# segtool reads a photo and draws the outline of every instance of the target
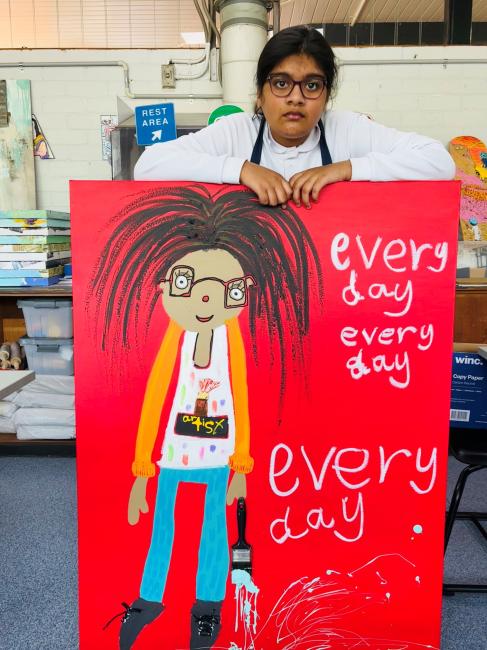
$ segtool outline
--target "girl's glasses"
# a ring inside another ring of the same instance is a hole
[[[190,297],[192,289],[197,283],[210,280],[215,281],[223,285],[225,289],[225,308],[234,308],[247,306],[248,300],[248,287],[256,284],[252,275],[247,275],[242,277],[224,281],[216,277],[206,277],[195,280],[195,272],[193,268],[188,266],[179,265],[172,268],[170,278],[162,280],[169,283],[169,295],[173,297]]]
[[[322,94],[326,86],[326,81],[325,77],[317,76],[310,76],[300,81],[293,80],[289,75],[281,73],[270,74],[267,78],[271,91],[276,97],[288,97],[293,91],[295,86],[299,85],[302,95],[307,99],[318,99]]]

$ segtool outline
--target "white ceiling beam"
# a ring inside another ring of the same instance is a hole
[[[352,26],[353,27],[360,17],[367,3],[367,0],[360,0],[360,3],[350,20],[350,26]]]

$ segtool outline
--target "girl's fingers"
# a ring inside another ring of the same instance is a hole
[[[325,175],[325,177],[320,178],[315,181],[312,192],[312,197],[314,201],[317,201],[319,197],[319,194],[321,190],[324,186],[328,184],[328,180]]]
[[[302,177],[294,181],[293,188],[293,200],[295,204],[299,207],[301,202],[301,186],[304,181],[304,177]]]
[[[286,193],[287,198],[289,199],[292,194],[292,188],[289,182],[284,179],[282,179],[282,185]]]
[[[314,186],[314,181],[315,183],[314,176],[306,180],[301,189],[301,198],[306,207],[309,208],[311,207],[310,200],[310,193]]]
[[[275,190],[279,204],[283,204],[287,202],[288,196],[286,191],[282,184],[278,184],[275,189]]]
[[[276,192],[272,186],[267,189],[267,193],[269,201],[269,205],[274,206],[278,205],[278,204],[283,202],[279,201]]]

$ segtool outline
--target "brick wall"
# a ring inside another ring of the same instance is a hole
[[[166,63],[171,56],[194,58],[200,53],[194,50],[126,50],[122,51],[106,50],[36,50],[32,51],[0,50],[0,78],[27,78],[31,80],[33,109],[55,154],[55,160],[36,160],[37,195],[38,207],[65,210],[69,207],[68,179],[111,179],[111,170],[108,162],[102,160],[100,128],[100,115],[117,114],[120,106],[119,97],[130,109],[136,105],[158,103],[163,99],[129,100],[124,94],[123,72],[121,67],[69,67],[1,68],[3,62],[102,61],[124,60],[129,66],[132,92],[146,94],[161,93],[161,64]],[[487,142],[487,64],[440,64],[443,59],[487,59],[487,46],[474,47],[374,48],[337,48],[336,53],[343,60],[374,60],[372,65],[343,65],[340,75],[340,88],[332,107],[367,113],[384,124],[405,130],[412,130],[435,137],[445,144],[456,134],[473,134]],[[176,113],[207,113],[220,104],[219,99],[175,99]],[[217,93],[220,89],[218,83],[210,82],[207,76],[199,80],[178,82],[176,93]],[[434,59],[440,62],[432,65],[396,65],[384,62],[415,58]]]

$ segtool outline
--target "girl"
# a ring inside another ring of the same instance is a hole
[[[259,58],[256,75],[257,85],[256,114],[252,117],[244,112],[230,115],[197,132],[166,143],[155,144],[145,150],[136,165],[134,175],[135,180],[188,180],[218,183],[244,184],[256,193],[261,204],[268,205],[285,204],[290,198],[299,206],[301,202],[308,208],[324,186],[340,181],[440,180],[454,178],[455,168],[450,155],[438,141],[412,133],[405,133],[377,124],[363,114],[325,110],[336,88],[337,70],[334,53],[322,35],[314,29],[303,26],[285,28],[269,40]]]
[[[308,330],[310,300],[322,298],[322,279],[317,251],[302,222],[291,209],[262,208],[248,192],[220,190],[213,196],[202,186],[159,189],[139,197],[115,218],[115,228],[104,248],[88,294],[88,305],[95,305],[94,317],[101,326],[103,350],[110,352],[133,341],[157,303],[156,286],[162,293],[162,306],[170,319],[148,380],[139,425],[132,468],[134,479],[129,501],[129,524],[137,524],[141,512],[147,512],[146,489],[148,480],[157,474],[152,458],[164,403],[170,399],[170,413],[165,424],[152,537],[138,598],[125,610],[120,631],[120,650],[130,650],[141,630],[163,611],[162,601],[171,557],[174,532],[174,505],[180,482],[207,485],[196,582],[196,600],[191,613],[191,648],[211,648],[218,635],[229,564],[225,504],[246,494],[246,475],[252,471],[245,351],[237,316],[248,306],[251,338],[265,351],[276,349],[282,375],[281,390],[285,384],[283,360],[286,347],[292,348],[294,358],[302,361],[305,336]],[[174,396],[168,391],[174,373],[177,382]],[[230,469],[234,473],[227,490]],[[259,359],[256,344],[252,352]]]

